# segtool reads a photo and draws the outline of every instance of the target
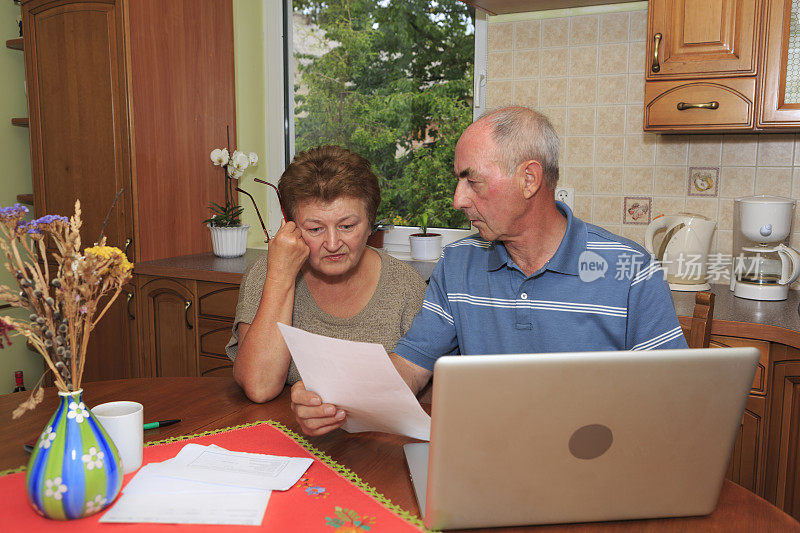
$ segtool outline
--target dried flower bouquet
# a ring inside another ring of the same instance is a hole
[[[0,298],[13,306],[26,309],[30,314],[27,321],[9,317],[0,317],[0,329],[11,330],[26,337],[34,348],[42,355],[49,370],[53,372],[57,388],[64,392],[76,391],[80,388],[89,336],[91,332],[119,295],[124,284],[130,279],[133,266],[120,249],[105,245],[105,237],[101,238],[99,243],[80,252],[81,244],[80,234],[81,218],[80,202],[76,201],[74,215],[70,218],[51,214],[28,223],[22,219],[29,210],[20,204],[0,209],[0,247],[6,259],[6,268],[16,279],[18,290],[0,284]],[[13,412],[14,419],[35,407],[44,397],[40,379],[28,399]],[[46,243],[49,237],[56,250],[51,254],[56,266],[52,272],[46,256]],[[101,308],[100,301],[106,293],[111,295]]]

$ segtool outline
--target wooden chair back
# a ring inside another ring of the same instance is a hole
[[[690,348],[708,348],[710,344],[710,339],[713,316],[715,295],[707,291],[701,291],[696,294],[694,311],[689,331],[684,331],[687,343]]]

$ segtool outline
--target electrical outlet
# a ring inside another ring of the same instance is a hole
[[[574,188],[568,187],[557,187],[555,190],[555,199],[564,203],[571,209],[574,210]]]

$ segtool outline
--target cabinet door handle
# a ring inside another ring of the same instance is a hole
[[[654,45],[653,60],[651,70],[656,73],[660,71],[660,67],[658,53],[660,42],[662,38],[662,34],[657,32],[654,36]]]
[[[130,306],[134,293],[132,292],[126,292],[127,295],[126,300],[126,308],[129,320],[135,320],[135,316],[132,314]]]
[[[127,238],[125,244],[123,252],[126,257],[127,257],[129,247],[132,242],[132,240],[131,238]]]
[[[709,109],[714,110],[719,108],[719,102],[715,101],[703,103],[693,103],[679,102],[677,105],[677,109],[681,111],[689,109]]]
[[[189,300],[185,300],[185,317],[186,325],[187,329],[193,329],[193,327],[189,321],[188,316],[188,312],[192,304],[193,303]]]

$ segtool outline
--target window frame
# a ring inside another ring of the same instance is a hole
[[[290,101],[293,94],[294,79],[293,64],[291,60],[292,26],[290,19],[292,12],[292,0],[283,0],[281,4],[280,31],[266,31],[268,18],[265,11],[265,35],[276,35],[280,38],[281,64],[275,64],[275,41],[268,38],[264,38],[265,54],[268,63],[266,84],[269,95],[271,86],[280,85],[282,120],[267,120],[267,139],[273,139],[279,131],[283,138],[280,146],[284,152],[283,169],[288,165],[295,153],[294,122],[293,106]],[[475,9],[475,33],[473,107],[473,121],[480,117],[486,110],[486,96],[488,53],[488,17],[485,12]],[[409,235],[418,232],[419,228],[415,226],[397,226],[384,232],[384,248],[389,252],[402,256],[410,253]],[[444,245],[474,234],[475,229],[429,228],[429,230],[442,234]],[[268,201],[269,214],[280,213],[277,197]],[[278,71],[282,74],[271,79],[269,73]],[[268,102],[267,107],[274,110],[275,106]],[[274,29],[275,24],[274,19],[269,25]],[[266,53],[271,48],[272,52]]]

